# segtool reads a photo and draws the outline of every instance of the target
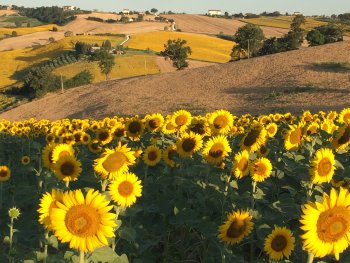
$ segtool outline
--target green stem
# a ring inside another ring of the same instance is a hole
[[[46,263],[47,262],[48,252],[48,247],[47,242],[45,242],[44,249],[44,256],[43,263]],[[47,231],[45,231],[45,240],[47,241],[49,238],[49,232]]]
[[[85,263],[85,256],[84,251],[80,251],[79,262],[80,263]]]
[[[3,205],[3,184],[4,183],[0,182],[0,211],[2,209]]]
[[[66,188],[69,188],[69,181],[66,181]]]
[[[252,187],[251,204],[251,211],[255,210],[254,209],[255,204],[255,200],[254,195],[256,191],[256,185],[257,185],[256,181],[253,181],[252,183]],[[250,238],[250,262],[254,263],[254,235],[252,234]]]
[[[13,241],[13,223],[14,219],[12,217],[11,219],[10,227],[9,240],[9,263],[12,263],[13,261],[12,254],[11,256]]]
[[[105,180],[101,180],[101,191],[104,192],[106,191],[106,188],[108,184],[108,179],[103,179]]]
[[[225,188],[225,192],[226,194],[230,183],[231,177],[231,173],[227,180],[227,184]]]
[[[309,252],[308,253],[308,258],[307,263],[313,263],[314,255],[313,253]]]

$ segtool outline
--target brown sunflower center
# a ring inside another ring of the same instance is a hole
[[[275,130],[275,127],[274,126],[270,126],[268,129],[268,133],[270,134],[274,134]]]
[[[134,121],[130,123],[128,128],[129,132],[133,134],[137,134],[137,133],[141,132],[141,125],[138,121]]]
[[[349,112],[345,114],[343,118],[344,120],[344,122],[349,123],[350,121],[350,112]]]
[[[157,119],[152,119],[150,120],[149,121],[149,126],[153,129],[155,129],[159,127],[160,123],[161,122]]]
[[[194,150],[195,149],[196,141],[195,139],[191,138],[186,138],[182,143],[182,147],[185,152],[190,152]]]
[[[115,152],[115,153],[110,154],[102,164],[102,165],[106,171],[110,172],[114,172],[119,170],[127,161],[127,159],[125,155],[123,153],[119,152]]]
[[[261,176],[265,175],[267,169],[265,165],[263,163],[259,163],[254,165],[254,169],[257,174]]]
[[[260,130],[254,129],[255,130],[251,130],[246,136],[243,143],[245,146],[250,147],[256,143],[257,139],[258,138],[260,134]]]
[[[301,143],[300,142],[302,137],[301,133],[301,129],[299,128],[297,128],[297,129],[291,132],[290,135],[290,143],[294,145],[295,144]]]
[[[205,127],[203,123],[197,123],[193,125],[190,130],[194,132],[195,133],[202,135],[205,134]]]
[[[239,237],[245,232],[246,228],[245,222],[243,220],[239,220],[235,219],[230,225],[228,229],[227,230],[226,235],[230,238],[237,238]]]
[[[214,144],[211,148],[209,152],[209,155],[214,158],[218,158],[223,156],[224,152],[224,147],[221,143],[217,143],[215,144]]]
[[[84,205],[77,205],[70,208],[67,213],[65,217],[65,224],[69,232],[76,236],[83,237],[90,237],[94,235],[98,232],[100,223],[101,223],[101,219],[99,214],[94,208]]]
[[[50,134],[50,136],[49,134],[46,138],[46,140],[49,144],[50,142],[51,144],[52,140],[53,142],[55,137],[54,136]]]
[[[178,152],[174,149],[170,149],[168,152],[167,156],[169,160],[174,160],[173,157],[174,157],[176,152]]]
[[[248,161],[244,156],[239,162],[237,166],[239,167],[237,168],[241,171],[245,171],[248,167]]]
[[[213,124],[216,129],[220,129],[225,128],[228,124],[228,119],[224,116],[219,116],[214,119]]]
[[[98,138],[100,141],[104,141],[108,139],[109,137],[109,132],[107,131],[102,131],[98,134]]]
[[[350,214],[348,208],[341,206],[339,206],[325,211],[320,214],[317,223],[317,233],[319,238],[324,242],[335,242],[344,237],[348,231],[350,226],[349,222],[350,218]]]
[[[330,173],[332,168],[332,164],[330,160],[328,159],[330,158],[324,158],[319,162],[318,167],[318,172],[320,176],[326,176]]]
[[[286,237],[282,235],[276,235],[271,242],[271,247],[273,250],[278,252],[282,251],[286,248],[288,243]]]
[[[338,143],[341,144],[345,144],[349,142],[350,138],[350,126],[347,126],[345,130],[344,131],[343,135],[338,139]]]
[[[181,126],[185,125],[186,124],[188,119],[187,116],[183,115],[180,115],[176,117],[175,120],[176,125]]]
[[[134,188],[132,183],[128,181],[123,181],[123,182],[119,184],[118,189],[119,194],[123,196],[123,197],[127,197],[131,195],[129,194],[132,194]]]
[[[150,151],[147,156],[150,161],[155,161],[156,160],[158,156],[157,152],[153,150],[154,151]]]
[[[4,178],[7,177],[8,172],[7,171],[6,169],[0,169],[0,178]]]
[[[120,137],[124,136],[125,129],[123,128],[118,128],[114,131],[114,135],[119,138]]]
[[[65,176],[69,176],[73,174],[75,170],[75,165],[71,162],[67,161],[69,162],[65,162],[61,165],[60,169],[61,173]]]

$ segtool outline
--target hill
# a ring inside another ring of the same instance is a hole
[[[320,110],[342,109],[349,106],[349,66],[343,63],[350,61],[350,55],[347,51],[350,47],[350,42],[344,42],[309,48],[225,64],[221,64],[189,70],[156,75],[109,81],[68,90],[61,94],[50,94],[41,99],[25,104],[1,114],[0,118],[12,120],[21,120],[33,117],[38,119],[85,118],[102,118],[109,115],[126,115],[143,114],[155,112],[168,113],[180,108],[186,108],[196,114],[223,108],[229,110],[235,114],[242,114],[247,113],[258,114],[278,111],[282,112],[291,111],[297,113],[306,108],[313,111]]]

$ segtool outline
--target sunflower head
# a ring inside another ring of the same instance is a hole
[[[22,155],[21,162],[23,165],[28,165],[30,162],[30,157],[28,155],[24,155],[23,157]]]
[[[128,137],[132,140],[139,140],[143,133],[145,128],[145,125],[143,121],[137,116],[131,118],[126,121],[126,133]]]
[[[192,117],[191,113],[185,110],[179,110],[175,112],[174,112],[172,116],[171,117],[171,121],[173,125],[174,127],[175,125],[176,130],[182,132],[190,125],[192,118]]]
[[[178,139],[176,144],[179,155],[183,157],[188,157],[192,156],[195,152],[201,149],[203,142],[201,136],[192,132],[188,133],[190,134],[184,133],[183,133],[179,139]]]
[[[234,163],[232,168],[232,172],[238,179],[242,178],[247,175],[248,175],[249,171],[249,163],[250,165],[249,156],[249,152],[245,150],[244,151],[237,153],[234,158]]]
[[[229,154],[232,150],[227,139],[225,135],[220,135],[212,138],[207,141],[203,150],[202,153],[207,162],[211,163],[212,164],[217,164],[224,160]]]
[[[60,190],[54,189],[53,189],[51,193],[47,192],[44,194],[40,200],[38,212],[39,214],[39,223],[43,225],[45,229],[50,230],[51,230],[50,211],[51,213],[52,208],[57,208],[56,201],[61,201],[62,199],[63,194]]]
[[[275,227],[271,234],[269,234],[264,243],[264,251],[269,255],[270,259],[277,261],[279,261],[286,257],[288,260],[291,254],[294,249],[295,243],[295,239],[293,236],[291,231],[285,227]]]
[[[175,167],[177,165],[175,161],[174,156],[176,156],[177,152],[177,148],[176,145],[170,145],[164,150],[162,156],[166,164],[171,167]]]
[[[160,162],[161,158],[161,150],[156,146],[152,145],[147,147],[143,154],[143,161],[149,166],[154,166],[158,164]]]
[[[67,144],[59,144],[55,146],[52,151],[52,156],[51,158],[53,163],[57,162],[56,161],[64,156],[71,155],[69,156],[74,156],[75,152],[73,147],[71,145]]]
[[[152,132],[159,131],[162,127],[164,122],[164,118],[161,114],[157,113],[156,114],[148,115],[145,116],[144,121],[146,126],[148,130]]]
[[[335,157],[331,149],[323,148],[316,151],[314,159],[311,160],[311,167],[309,171],[309,172],[311,176],[312,183],[317,184],[321,184],[325,182],[329,183],[331,180],[334,174],[335,168]]]
[[[53,166],[53,170],[56,176],[61,180],[68,182],[77,180],[78,177],[82,171],[81,164],[81,162],[77,160],[74,156],[68,155],[67,155],[57,160],[57,161]]]
[[[250,169],[250,173],[252,177],[253,181],[257,182],[261,182],[270,177],[272,170],[272,165],[269,159],[265,158],[266,157],[262,157],[257,159],[251,164]]]
[[[254,124],[251,129],[252,130],[248,131],[242,139],[240,143],[241,150],[246,150],[250,152],[256,152],[260,147],[262,145],[266,143],[267,132],[265,128],[261,125]]]
[[[219,227],[219,234],[218,236],[221,241],[225,242],[230,245],[238,243],[243,240],[243,238],[249,235],[253,228],[252,216],[251,216],[249,212],[245,211],[243,211],[237,210],[239,211],[234,211],[229,214],[228,213],[227,219],[224,223],[224,224]]]
[[[226,134],[230,132],[231,128],[233,125],[233,117],[231,113],[225,110],[218,110],[210,114],[210,116],[208,120],[211,130],[211,131],[214,135],[221,134]]]
[[[8,166],[0,166],[0,182],[6,181],[10,179],[11,172]]]

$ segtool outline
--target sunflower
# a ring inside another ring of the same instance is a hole
[[[176,143],[177,149],[177,150],[180,156],[185,157],[191,157],[194,153],[202,148],[203,142],[201,136],[192,132],[191,131],[188,135],[187,133],[182,134],[180,138],[179,137]]]
[[[265,240],[264,245],[264,251],[269,255],[270,259],[274,260],[275,261],[279,261],[283,259],[284,257],[288,259],[294,249],[295,243],[295,239],[293,236],[291,231],[285,227],[275,227],[275,229],[269,234]]]
[[[91,141],[91,137],[88,133],[84,132],[82,132],[80,138],[81,143],[85,145],[88,145]]]
[[[337,134],[335,138],[333,138],[332,143],[333,148],[337,150],[337,151],[346,149],[350,142],[350,125],[346,125],[341,127],[340,127],[337,132]]]
[[[272,122],[266,125],[266,129],[268,137],[272,138],[273,137],[276,135],[278,128],[277,124]]]
[[[170,145],[163,151],[162,156],[166,164],[171,167],[175,167],[176,165],[176,163],[174,159],[174,155],[178,154],[177,153],[177,149],[176,145]]]
[[[96,139],[103,145],[105,145],[109,143],[113,140],[113,136],[108,128],[101,128],[97,130],[96,135]]]
[[[47,144],[42,151],[42,155],[43,165],[48,168],[53,168],[53,161],[52,159],[53,151],[56,146],[56,144]]]
[[[113,180],[109,186],[109,192],[112,198],[112,200],[116,202],[119,206],[128,207],[129,207],[136,202],[137,197],[140,197],[142,194],[142,187],[141,182],[137,176],[133,173],[123,173],[125,174],[119,176],[114,180]]]
[[[217,164],[224,160],[232,150],[227,139],[225,135],[218,135],[220,136],[213,137],[207,141],[203,150],[202,153],[204,157],[207,161],[208,162],[212,164]]]
[[[50,221],[56,237],[64,243],[69,242],[69,247],[83,251],[93,251],[97,248],[108,245],[107,237],[115,237],[114,231],[116,226],[115,220],[117,215],[109,212],[114,206],[109,206],[109,202],[105,197],[97,191],[91,190],[88,191],[85,198],[81,190],[79,190],[64,192],[61,201],[56,201],[57,208],[52,208],[50,214]]]
[[[24,165],[28,165],[30,162],[31,161],[29,156],[25,155],[21,158],[21,163]]]
[[[309,171],[309,173],[311,177],[312,183],[317,184],[321,184],[325,182],[329,183],[331,180],[334,174],[335,166],[335,157],[331,149],[323,148],[318,150],[317,150],[315,154],[315,158],[311,160],[311,167]]]
[[[263,145],[259,148],[258,153],[257,151],[259,157],[267,157],[270,151],[270,149],[265,145]]]
[[[240,143],[240,146],[241,150],[246,150],[250,152],[256,152],[260,147],[260,146],[265,144],[266,142],[267,132],[263,126],[254,124],[251,130],[248,132],[246,134],[242,139]]]
[[[300,145],[302,141],[302,131],[303,125],[304,124],[300,123],[297,125],[289,125],[290,130],[285,131],[284,136],[284,145],[286,150],[293,150],[297,149]]]
[[[157,113],[156,114],[148,115],[146,115],[144,119],[145,123],[147,129],[151,132],[159,131],[162,127],[164,122],[164,118],[161,114]]]
[[[59,136],[59,143],[62,144],[71,145],[75,144],[75,139],[73,134],[69,133],[64,133],[63,135]]]
[[[326,119],[324,119],[323,122],[320,123],[320,129],[328,133],[329,134],[333,134],[334,132],[337,128],[337,127],[334,123],[333,121]]]
[[[54,143],[56,138],[55,134],[51,133],[48,133],[45,137],[45,139],[48,144],[53,143]]]
[[[233,125],[233,117],[231,113],[225,110],[218,110],[212,113],[211,113],[208,119],[209,124],[211,131],[214,135],[221,134],[226,134],[230,132],[231,128]]]
[[[179,110],[175,112],[174,112],[172,116],[171,117],[171,121],[173,125],[177,131],[181,132],[185,131],[188,126],[190,125],[192,118],[191,113],[185,110]]]
[[[127,147],[127,145],[123,145],[119,142],[118,146],[114,149],[106,149],[100,158],[95,160],[94,165],[94,170],[104,178],[109,177],[107,178],[112,179],[125,172],[128,172],[129,166],[135,164],[135,160],[134,151]]]
[[[350,108],[347,108],[343,109],[340,113],[338,117],[338,122],[340,123],[344,123],[349,125],[350,123]]]
[[[0,182],[6,181],[10,179],[11,172],[10,169],[6,166],[0,166]]]
[[[57,161],[53,166],[53,170],[56,176],[60,179],[66,182],[75,181],[82,171],[81,164],[81,162],[75,158],[76,157],[70,155],[66,155],[59,159]]]
[[[52,189],[52,193],[47,192],[44,194],[40,200],[39,209],[37,210],[39,214],[39,223],[43,225],[45,229],[50,230],[52,229],[51,224],[50,217],[50,213],[52,210],[52,208],[57,208],[56,201],[62,201],[63,192],[60,190],[56,189]]]
[[[224,224],[219,227],[219,233],[218,238],[224,242],[228,243],[230,245],[238,243],[245,237],[249,235],[253,228],[253,226],[252,217],[248,211],[243,211],[237,210],[239,211],[234,211],[229,214],[228,213],[227,219]]]
[[[75,153],[73,148],[71,145],[65,144],[59,144],[55,146],[52,152],[52,162],[55,163],[58,159],[62,158],[62,157],[67,155],[74,156]]]
[[[90,152],[95,153],[100,153],[102,151],[102,147],[100,146],[100,142],[97,140],[93,140],[88,143],[88,147],[90,151]]]
[[[161,151],[157,146],[151,145],[146,148],[144,153],[143,156],[143,161],[149,166],[154,166],[158,164],[160,162],[161,158]]]
[[[334,254],[336,259],[339,260],[339,254],[343,252],[349,245],[350,232],[350,193],[345,188],[340,188],[339,195],[337,191],[332,188],[329,196],[325,193],[323,193],[323,199],[322,203],[318,202],[310,202],[303,207],[302,211],[303,213],[300,220],[302,225],[301,229],[306,232],[300,237],[303,239],[303,245],[306,250],[309,251],[317,257],[324,257],[327,255]]]
[[[211,135],[211,131],[208,123],[206,118],[202,116],[196,116],[192,118],[190,126],[188,128],[188,132],[193,132],[202,136],[209,136]]]
[[[126,127],[126,133],[129,138],[134,141],[139,140],[143,133],[145,128],[145,126],[142,120],[136,114],[136,116],[127,120],[125,125]]]
[[[236,177],[236,178],[240,179],[249,174],[249,152],[245,150],[244,151],[237,153],[234,158],[234,163],[232,168],[232,172]]]
[[[112,133],[115,139],[121,139],[121,138],[126,136],[125,124],[124,124],[120,122],[118,122],[111,130]]]
[[[250,173],[252,177],[253,181],[257,182],[261,182],[270,177],[272,169],[272,165],[269,159],[262,157],[257,159],[251,164],[250,169]]]

